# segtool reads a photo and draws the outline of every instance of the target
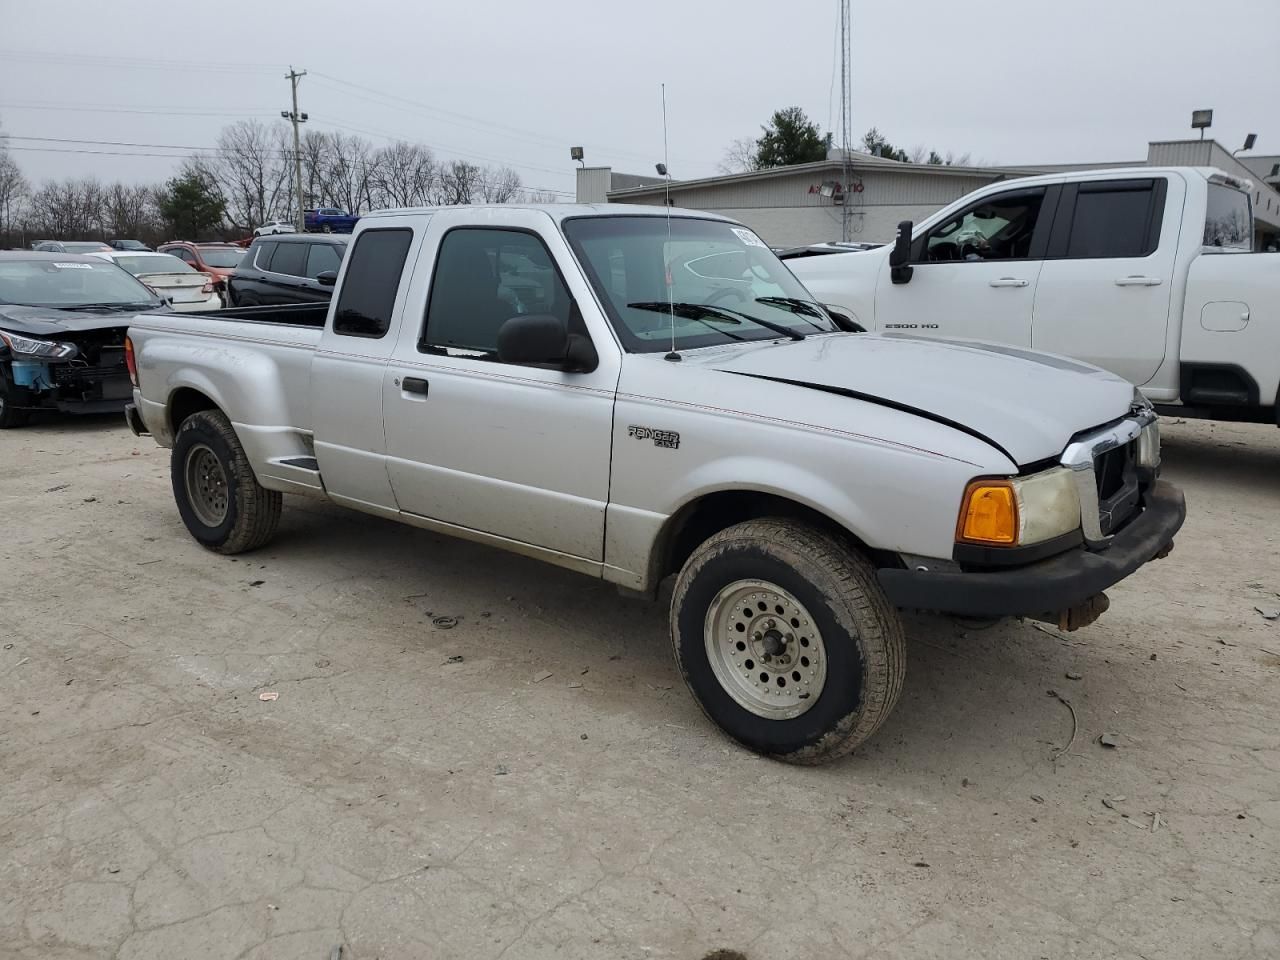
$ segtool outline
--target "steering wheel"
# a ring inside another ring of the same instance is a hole
[[[723,299],[730,295],[736,296],[738,303],[746,303],[749,299],[748,295],[740,288],[736,286],[725,286],[719,288],[710,295],[704,302],[708,305],[715,305]]]

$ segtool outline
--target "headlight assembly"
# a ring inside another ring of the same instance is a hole
[[[34,339],[0,329],[0,338],[15,357],[44,359],[49,360],[67,360],[76,356],[79,351],[74,344],[56,341]]]
[[[959,542],[989,546],[1025,546],[1040,543],[1071,532],[1081,525],[1081,508],[1077,489],[1070,470],[1059,466],[1027,477],[974,480],[968,485],[962,503],[956,537]]]

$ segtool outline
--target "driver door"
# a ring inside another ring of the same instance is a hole
[[[1034,297],[1060,187],[1021,188],[986,196],[931,227],[912,242],[912,277],[908,283],[893,284],[886,258],[877,280],[875,315],[876,330],[932,336],[981,339],[1030,348]]]

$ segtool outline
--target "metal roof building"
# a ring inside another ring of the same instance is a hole
[[[1142,166],[1212,166],[1253,183],[1252,196],[1259,244],[1280,240],[1280,177],[1267,176],[1279,158],[1260,157],[1237,159],[1213,139],[1151,142],[1146,160],[1084,164],[967,167],[905,163],[856,152],[850,159],[851,177],[843,183],[844,165],[839,151],[831,151],[825,161],[707,178],[669,182],[670,202],[675,206],[712,211],[746,223],[772,246],[791,246],[841,239],[843,218],[848,217],[850,241],[891,242],[899,220],[920,220],[975,189],[997,181],[1068,170]],[[660,179],[615,173],[608,167],[578,169],[577,201],[663,204],[668,185]]]

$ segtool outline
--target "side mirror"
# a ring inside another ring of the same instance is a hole
[[[501,362],[517,364],[553,364],[570,371],[589,372],[598,365],[598,355],[588,338],[575,334],[569,334],[563,322],[556,316],[530,314],[513,316],[502,324],[497,333],[497,353]]]
[[[331,287],[336,284],[337,272],[332,270],[328,270],[317,273],[316,280],[321,286]]]
[[[910,264],[910,251],[912,239],[913,222],[908,220],[899,222],[894,245],[889,258],[889,264],[891,268],[891,281],[896,284],[905,284],[911,280],[913,273],[913,268]]]

